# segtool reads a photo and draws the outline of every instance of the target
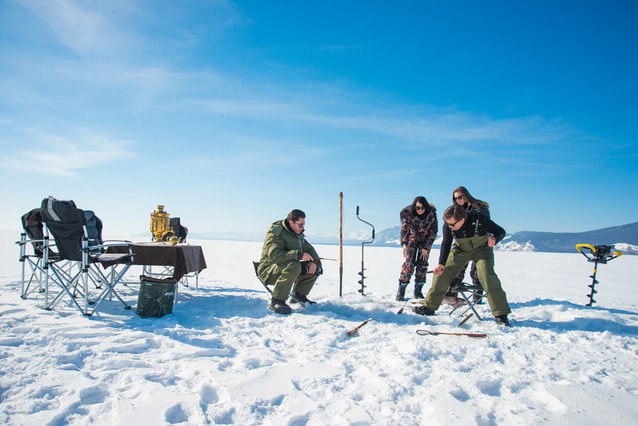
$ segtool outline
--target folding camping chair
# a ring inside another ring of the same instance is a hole
[[[20,240],[15,243],[19,245],[20,253],[19,261],[22,265],[21,296],[24,300],[33,292],[44,293],[46,269],[49,262],[57,262],[61,260],[58,254],[52,251],[48,238],[45,238],[42,220],[40,212],[40,208],[36,208],[24,214],[21,218],[22,226],[24,231],[20,235]],[[28,280],[26,278],[28,266],[30,273]],[[28,252],[27,250],[30,245],[33,249]]]
[[[460,294],[464,302],[457,305],[450,311],[450,315],[462,307],[468,307],[460,315],[464,315],[471,310],[478,320],[482,321],[481,317],[474,306],[482,303],[485,296],[482,286],[458,281],[453,284],[450,289],[450,292]]]
[[[60,258],[79,265],[79,271],[70,273],[54,263],[44,264],[48,272],[45,277],[45,308],[51,310],[65,295],[86,316],[90,316],[97,311],[106,297],[115,296],[126,309],[130,309],[114,288],[132,264],[133,256],[133,244],[127,241],[102,241],[102,222],[93,212],[77,208],[73,201],[61,201],[49,196],[42,201],[41,212],[42,219],[48,233],[53,235]],[[109,246],[128,246],[128,253],[104,253]],[[51,281],[61,289],[49,302],[49,285]],[[101,290],[96,298],[89,298],[89,283],[93,284],[97,290]],[[103,271],[105,264],[112,264],[110,273],[106,274]],[[77,303],[78,296],[83,298],[83,304]]]

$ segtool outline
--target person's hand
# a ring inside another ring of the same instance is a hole
[[[422,251],[421,249],[420,255],[421,259],[425,262],[427,262],[429,255],[429,250],[427,250],[423,249]]]
[[[312,256],[308,253],[303,253],[302,260],[303,261],[312,261],[314,260]]]
[[[496,239],[495,239],[494,235],[490,235],[488,239],[488,246],[490,247],[494,247],[496,243]]]
[[[445,268],[445,266],[441,264],[439,264],[434,268],[433,273],[434,275],[438,275],[442,274]]]

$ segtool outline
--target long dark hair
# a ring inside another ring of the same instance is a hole
[[[469,207],[479,208],[482,207],[489,209],[489,205],[487,202],[474,198],[464,186],[460,186],[454,190],[452,194],[452,200],[455,205],[456,201],[454,194],[458,192],[462,194],[467,202]]]
[[[416,215],[418,215],[416,208],[417,203],[419,203],[425,207],[424,213],[420,216],[423,216],[430,213],[430,205],[427,200],[424,196],[416,196],[411,206],[412,208],[412,212]]]

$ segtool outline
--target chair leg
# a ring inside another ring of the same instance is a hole
[[[126,310],[131,309],[131,306],[126,303],[114,288],[121,280],[130,267],[130,265],[124,265],[119,273],[110,281],[107,278],[101,270],[94,264],[95,267],[90,268],[87,272],[88,277],[92,280],[98,280],[103,283],[105,287],[95,300],[92,301],[93,307],[90,313],[91,314],[95,313],[106,298],[114,295],[122,304]]]
[[[460,315],[463,315],[470,310],[475,314],[478,320],[482,321],[482,319],[475,307],[476,302],[474,302],[473,297],[478,291],[463,283],[461,285],[455,286],[454,291],[461,295],[465,303],[469,307]],[[460,304],[453,308],[449,315],[453,313],[464,304]]]
[[[65,293],[68,295],[71,301],[82,313],[86,315],[86,311],[81,306],[76,299],[75,295],[71,293],[69,287],[76,287],[79,283],[81,279],[81,271],[71,278],[63,271],[54,266],[50,268],[53,276],[49,280],[49,276],[47,273],[47,280],[45,302],[45,309],[52,310]],[[49,290],[48,285],[51,280],[61,288],[61,289],[51,302],[48,301]],[[64,285],[65,282],[70,285]]]

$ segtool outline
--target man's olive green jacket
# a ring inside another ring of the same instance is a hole
[[[304,252],[309,253],[317,264],[321,264],[318,254],[310,243],[306,241],[303,233],[297,235],[291,230],[284,219],[273,223],[268,230],[264,241],[260,263],[260,271],[263,268],[272,264],[277,264],[281,266],[292,261],[301,261]]]

